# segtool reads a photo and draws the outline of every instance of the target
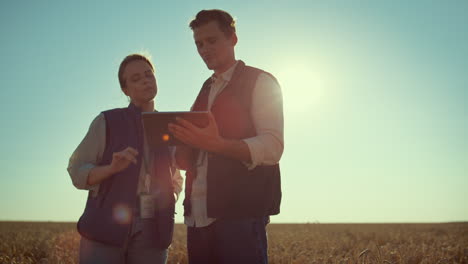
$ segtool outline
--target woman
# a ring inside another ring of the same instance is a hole
[[[133,54],[126,57],[120,64],[118,76],[122,91],[130,98],[129,107],[109,110],[101,113],[94,119],[87,134],[70,158],[68,170],[75,188],[89,190],[86,208],[77,225],[78,230],[81,235],[80,250],[80,263],[167,263],[167,249],[172,240],[175,201],[181,190],[182,179],[178,170],[174,169],[170,150],[166,147],[151,150],[146,142],[141,120],[141,113],[154,111],[154,101],[157,91],[153,65],[148,58],[139,54]]]

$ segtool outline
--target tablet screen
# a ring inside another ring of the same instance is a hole
[[[142,120],[145,133],[148,144],[152,147],[156,147],[166,145],[170,146],[183,144],[175,138],[168,130],[168,123],[176,123],[176,116],[184,119],[199,127],[206,127],[208,124],[208,112],[204,111],[200,111],[184,112],[142,112]]]

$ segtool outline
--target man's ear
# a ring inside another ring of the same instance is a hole
[[[233,47],[234,46],[237,44],[238,40],[236,33],[234,32],[231,37],[231,41]]]

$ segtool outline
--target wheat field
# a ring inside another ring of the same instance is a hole
[[[445,223],[443,224],[270,224],[268,228],[269,250],[269,260],[271,264],[345,263],[403,263],[407,264],[430,263],[439,264],[468,263],[468,223]],[[7,263],[11,264],[20,263],[77,263],[79,240],[79,235],[76,231],[75,223],[33,222],[0,222],[0,263]],[[187,263],[185,239],[186,230],[183,225],[177,224],[175,229],[174,240],[169,253],[168,263]]]

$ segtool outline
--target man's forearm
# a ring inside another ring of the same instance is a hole
[[[220,138],[216,144],[215,143],[215,148],[213,150],[215,153],[244,162],[250,163],[252,160],[249,148],[247,144],[242,140],[237,140]]]

